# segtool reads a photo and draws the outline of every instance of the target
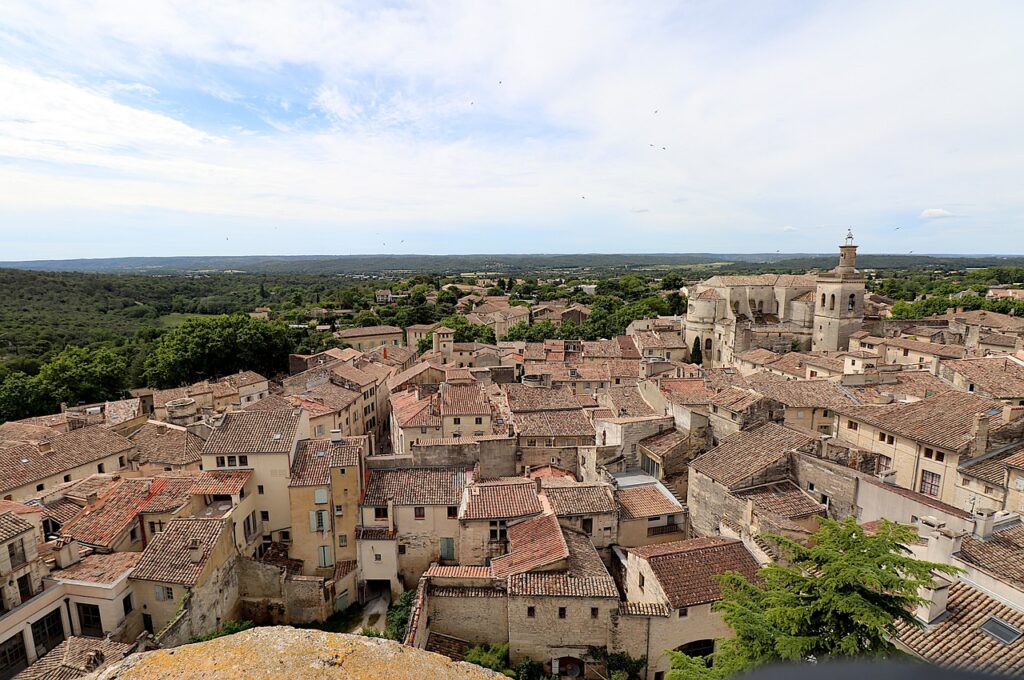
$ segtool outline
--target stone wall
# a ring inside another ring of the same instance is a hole
[[[523,596],[510,596],[508,600],[509,650],[510,662],[514,666],[526,657],[548,664],[553,657],[571,656],[581,659],[585,658],[588,646],[607,647],[611,616],[617,613],[618,600],[609,598],[586,598]],[[559,607],[564,607],[566,611],[565,619],[558,618]],[[528,609],[534,606],[534,617],[528,616]],[[592,615],[592,609],[596,609],[596,617]]]
[[[828,504],[828,517],[835,519],[841,519],[852,515],[857,517],[858,472],[850,468],[810,455],[797,453],[791,455],[791,473],[793,481],[817,500]]]
[[[430,630],[466,640],[473,644],[506,643],[509,638],[508,598],[500,591],[494,591],[494,596],[481,596],[480,591],[447,587],[440,590],[434,589],[426,598],[429,604]]]

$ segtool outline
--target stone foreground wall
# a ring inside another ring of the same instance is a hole
[[[267,679],[318,678],[334,678],[348,680],[376,680],[383,677],[392,680],[488,680],[505,676],[475,665],[452,661],[446,657],[385,640],[345,634],[335,634],[312,630],[299,630],[288,627],[266,627],[252,629],[206,642],[171,649],[135,654],[89,677],[99,680],[129,679],[166,680],[188,677],[213,679],[246,677]]]

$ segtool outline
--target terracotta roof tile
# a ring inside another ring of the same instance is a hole
[[[520,436],[531,437],[595,437],[595,431],[594,426],[582,409],[578,407],[574,410],[523,412],[513,413],[513,422],[516,431]]]
[[[335,467],[358,467],[362,449],[347,442],[334,443],[328,440],[301,440],[293,461],[289,486],[295,487],[306,486],[326,486],[330,484],[330,470]]]
[[[508,527],[509,553],[493,559],[491,563],[491,569],[496,576],[503,577],[523,573],[567,559],[569,555],[569,550],[556,516],[552,514],[544,514],[539,516],[519,522]]]
[[[728,572],[737,572],[749,579],[754,578],[759,568],[758,563],[740,541],[716,537],[705,537],[630,549],[636,556],[646,559],[674,609],[694,606],[720,600],[721,593],[717,577]]]
[[[15,676],[16,680],[71,680],[92,674],[110,664],[120,661],[135,649],[135,645],[115,641],[110,639],[72,636],[62,641],[25,670]],[[97,658],[101,659],[99,666],[92,662]]]
[[[510,410],[514,413],[558,410],[572,410],[580,408],[579,403],[571,389],[567,387],[546,388],[540,387],[534,387],[517,383],[503,384],[501,389],[505,393]]]
[[[287,453],[291,451],[300,419],[295,410],[277,410],[275,411],[251,412],[247,411],[226,413],[220,425],[213,430],[203,450],[203,454],[232,454]]]
[[[542,513],[542,507],[533,482],[525,478],[517,478],[522,481],[506,480],[497,480],[485,483],[477,483],[471,486],[465,494],[466,503],[459,519],[507,519],[527,516]]]
[[[1001,529],[997,526],[991,537],[985,540],[978,539],[971,535],[965,535],[962,540],[961,549],[957,556],[962,560],[1002,580],[1006,580],[1021,588],[1024,584],[1024,526],[1018,522]]]
[[[139,463],[147,463],[184,466],[200,462],[203,440],[199,437],[183,428],[150,420],[133,433],[128,438],[139,451],[138,458]]]
[[[616,507],[611,487],[605,484],[597,485],[572,484],[567,486],[546,486],[543,491],[556,515],[565,516],[608,513],[615,513]]]
[[[717,447],[699,456],[690,464],[691,468],[730,488],[753,476],[787,456],[790,451],[809,449],[814,443],[816,439],[770,422],[750,430],[738,432],[728,437]]]
[[[947,615],[929,626],[919,627],[898,623],[899,641],[926,661],[940,667],[1019,677],[1024,672],[1024,636],[1007,645],[1002,643],[981,629],[981,625],[993,617],[1019,630],[1024,632],[1024,613],[1003,603],[962,581],[957,581],[950,586],[947,604]]]
[[[104,584],[114,583],[135,567],[142,555],[142,552],[116,552],[107,554],[95,553],[82,557],[80,561],[65,568],[53,571],[49,576],[55,580],[76,581]]]
[[[456,506],[460,503],[466,481],[464,469],[453,467],[446,468],[415,468],[370,470],[361,504],[365,506],[385,507],[390,500],[396,505],[437,505]]]
[[[252,477],[253,473],[252,469],[236,469],[232,470],[204,470],[194,482],[190,488],[190,495],[235,495],[240,493],[244,486]]]
[[[494,574],[491,567],[487,566],[457,565],[442,565],[432,564],[423,575],[427,577],[448,578],[493,578]]]
[[[987,357],[956,360],[945,360],[941,362],[941,368],[950,370],[961,375],[969,382],[998,399],[1017,398],[1024,396],[1024,366],[1006,357]]]
[[[0,515],[0,543],[8,541],[22,534],[32,530],[33,526],[25,520],[12,512],[7,511]]]
[[[198,578],[206,564],[214,547],[226,529],[226,522],[218,519],[177,518],[171,520],[164,531],[157,534],[143,552],[143,554],[130,578],[167,583],[177,583],[190,586],[196,585]],[[190,558],[190,545],[191,541],[197,541],[203,552],[198,562],[193,562]]]
[[[645,518],[659,515],[680,513],[685,510],[678,501],[666,494],[658,484],[648,484],[640,486],[636,486],[618,489],[615,493],[615,497],[621,518],[629,520]]]
[[[508,579],[508,591],[510,595],[519,596],[605,598],[618,599],[618,591],[613,579],[609,574],[596,550],[588,537],[563,528],[562,533],[568,550],[567,569],[559,571],[527,572],[512,575]]]
[[[733,495],[742,501],[752,500],[756,510],[789,519],[799,518],[824,513],[824,507],[814,500],[792,482],[787,480],[734,492]]]
[[[52,436],[49,440],[49,451],[41,452],[35,445],[25,444],[0,449],[0,492],[12,490],[40,479],[58,474],[109,456],[129,452],[133,444],[127,439],[104,427],[91,426]]]

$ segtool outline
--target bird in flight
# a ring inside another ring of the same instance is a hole
[[[895,227],[894,231],[895,230],[899,230],[902,228],[900,227]]]
[[[658,112],[658,111],[656,108],[654,111],[654,114],[657,114]]]

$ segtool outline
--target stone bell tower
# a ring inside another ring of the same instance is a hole
[[[838,266],[829,271],[819,274],[816,281],[816,293],[812,350],[817,351],[835,351],[847,349],[850,335],[860,329],[863,322],[864,308],[865,278],[856,268],[856,251],[852,231],[848,231],[844,244],[840,245],[840,258]]]

